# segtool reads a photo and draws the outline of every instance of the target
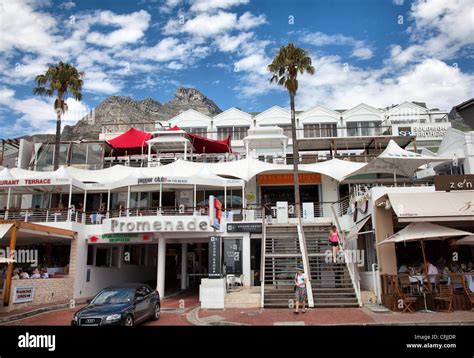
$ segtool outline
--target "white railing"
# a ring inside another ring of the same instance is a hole
[[[302,224],[301,217],[298,221],[297,227],[299,243],[303,263],[304,271],[308,277],[308,281],[306,285],[307,297],[308,301],[308,305],[310,308],[314,308],[314,302],[312,289],[311,276],[311,271],[310,269],[308,255],[306,247],[306,241]]]
[[[260,273],[261,295],[261,305],[260,303],[261,308],[264,308],[264,302],[265,280],[265,264],[266,242],[266,219],[264,213],[264,209],[263,209],[261,210],[260,210],[262,218],[262,235],[261,256],[261,266]]]

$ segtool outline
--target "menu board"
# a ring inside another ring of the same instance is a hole
[[[222,250],[221,246],[222,244],[222,240],[220,236],[213,236],[209,238],[209,252],[208,269],[208,273],[209,278],[222,278]]]

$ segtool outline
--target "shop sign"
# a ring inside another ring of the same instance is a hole
[[[136,233],[141,232],[146,233],[168,231],[190,231],[194,232],[199,231],[209,231],[209,226],[207,217],[202,216],[200,217],[182,217],[177,216],[160,220],[151,218],[147,220],[131,218],[111,219],[104,219],[103,221],[104,233]]]
[[[27,186],[48,185],[62,185],[70,183],[70,179],[58,178],[39,178],[35,179],[14,179],[0,180],[0,186]]]
[[[137,181],[138,184],[157,184],[164,183],[181,184],[185,184],[189,182],[189,178],[171,177],[157,176],[159,177],[155,177],[139,178]]]
[[[125,234],[127,233],[122,234],[118,233],[119,234],[111,234],[95,235],[89,236],[88,241],[90,243],[121,243],[142,242],[151,242],[153,238],[152,234]]]
[[[474,190],[474,175],[439,175],[434,177],[434,183],[436,191],[473,190]]]
[[[260,185],[294,185],[294,175],[291,173],[284,174],[262,174],[257,176],[257,183]],[[321,175],[318,173],[299,173],[299,184],[321,184]]]
[[[220,225],[222,217],[222,204],[218,199],[213,196],[209,196],[209,212],[210,226],[215,229],[220,231]]]
[[[303,216],[303,221],[306,222],[314,222],[314,203],[310,202],[307,202],[302,204]]]
[[[224,256],[225,274],[240,275],[242,274],[242,239],[223,239],[224,252]]]
[[[277,223],[281,224],[285,224],[288,223],[288,202],[284,202],[282,201],[276,203],[277,207]]]
[[[442,139],[447,130],[452,125],[449,123],[432,123],[422,124],[418,123],[413,125],[403,125],[397,126],[398,135],[403,136],[415,136],[419,139]]]
[[[34,287],[15,287],[14,294],[13,303],[17,303],[32,302],[34,298]]]
[[[209,250],[208,271],[208,275],[210,279],[217,278],[222,278],[222,238],[219,236],[213,236],[209,238]]]
[[[227,226],[227,232],[231,233],[238,232],[258,233],[262,233],[262,223],[228,223]]]

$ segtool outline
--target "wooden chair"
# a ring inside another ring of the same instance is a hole
[[[463,277],[463,285],[465,293],[469,300],[471,305],[471,311],[474,311],[474,292],[471,292],[469,286],[468,288],[467,278],[465,277]]]
[[[453,273],[449,274],[449,281],[451,286],[452,286],[454,293],[464,293],[464,282],[463,275],[459,273]]]
[[[400,284],[400,288],[402,292],[407,292],[407,288],[410,294],[413,294],[413,285],[408,274],[406,273],[399,273],[398,275],[398,279]]]
[[[448,312],[452,312],[454,311],[453,304],[453,287],[450,285],[439,285],[439,296],[435,297],[434,299],[437,305],[437,311],[440,311],[440,306],[441,303],[445,304],[446,308],[446,310],[441,310],[441,311]]]
[[[396,294],[398,297],[398,301],[401,300],[403,304],[402,314],[403,313],[409,312],[411,313],[415,313],[415,311],[413,307],[412,306],[418,301],[418,297],[416,296],[408,295],[402,292],[402,291],[398,282],[396,280],[395,285]]]

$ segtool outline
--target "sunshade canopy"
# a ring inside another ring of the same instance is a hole
[[[473,235],[469,235],[460,239],[455,242],[456,245],[474,245],[474,233]]]
[[[390,140],[389,144],[381,154],[366,165],[355,171],[347,175],[348,178],[357,175],[379,173],[393,174],[410,177],[415,173],[420,166],[433,162],[445,161],[445,159],[432,156],[423,155],[402,149],[395,141]]]
[[[128,131],[113,139],[107,141],[113,148],[118,149],[135,149],[142,148],[146,145],[146,141],[150,139],[152,135],[149,133],[140,131],[132,127]]]
[[[451,237],[466,235],[470,235],[471,233],[461,230],[451,228],[427,222],[415,222],[409,224],[404,228],[378,244],[379,245],[390,243],[394,243],[410,241],[433,240],[440,240]]]
[[[187,135],[193,146],[194,152],[199,154],[208,153],[232,153],[231,146],[231,134],[226,139],[222,140],[214,140],[203,137],[196,134],[191,133],[187,132]],[[178,126],[176,126],[169,129],[169,130],[174,131],[182,131]]]

